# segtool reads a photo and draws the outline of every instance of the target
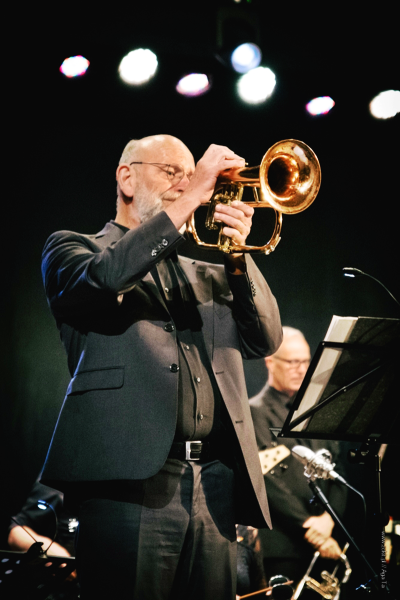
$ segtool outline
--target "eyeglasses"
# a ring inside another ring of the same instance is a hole
[[[141,162],[131,162],[130,165],[137,164],[145,164],[155,166],[161,170],[166,174],[169,181],[174,185],[175,185],[181,181],[185,175],[187,176],[190,181],[192,174],[185,173],[184,169],[179,165],[168,164],[160,163],[154,163],[139,161]]]
[[[289,369],[294,369],[299,367],[300,366],[304,366],[308,367],[310,363],[310,359],[300,360],[296,359],[292,360],[285,359],[278,356],[274,356],[274,358],[286,363],[287,364]]]

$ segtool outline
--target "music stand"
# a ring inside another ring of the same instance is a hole
[[[282,428],[270,428],[277,437],[300,438],[361,442],[363,460],[369,454],[374,463],[376,479],[375,508],[376,522],[374,528],[379,536],[379,568],[375,571],[381,573],[382,559],[382,540],[384,545],[384,527],[382,511],[380,474],[381,468],[380,445],[386,443],[400,444],[398,432],[400,421],[400,403],[397,397],[396,369],[399,365],[400,343],[400,320],[368,317],[344,318],[334,316],[325,339],[319,345],[286,420]]]
[[[27,552],[21,552],[0,550],[0,597],[6,600],[44,600],[51,594],[57,591],[75,569],[75,558],[71,557],[49,556],[40,553],[42,544],[36,541]]]
[[[340,326],[344,321],[348,329],[344,340],[338,339],[332,326],[325,339],[319,345],[283,427],[271,430],[279,437],[298,437],[314,439],[327,439],[360,442],[372,441],[382,443],[400,443],[396,428],[400,414],[400,403],[396,400],[395,387],[395,370],[400,352],[400,320],[363,317],[355,318],[350,322],[346,319],[335,317],[331,320]]]

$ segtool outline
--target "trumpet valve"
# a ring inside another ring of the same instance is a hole
[[[321,578],[325,581],[319,582],[309,576],[306,581],[306,587],[316,592],[322,596],[326,600],[332,600],[334,599],[339,588],[339,580],[335,577],[331,575],[326,571],[321,572]]]
[[[205,224],[206,228],[210,230],[217,230],[218,226],[214,218],[215,209],[217,204],[220,200],[219,198],[220,194],[216,194],[210,201],[210,202],[207,213]]]
[[[206,218],[205,227],[210,230],[215,230],[219,228],[220,221],[215,221],[214,216],[216,205],[219,204],[231,205],[232,202],[236,200],[241,200],[243,195],[243,186],[239,184],[224,184],[212,198],[211,198]]]

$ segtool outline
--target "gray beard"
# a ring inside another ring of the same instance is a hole
[[[162,199],[158,196],[156,192],[150,190],[142,183],[140,183],[135,190],[135,203],[141,223],[145,223],[146,222],[160,212],[163,208]]]

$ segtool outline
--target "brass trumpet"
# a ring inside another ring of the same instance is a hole
[[[340,593],[340,588],[341,584],[345,584],[348,580],[352,571],[346,553],[350,543],[346,543],[340,557],[340,561],[344,567],[344,572],[341,580],[337,577],[337,573],[340,563],[337,564],[334,570],[331,574],[324,570],[321,574],[322,581],[319,582],[310,576],[310,574],[320,554],[318,551],[315,552],[307,571],[302,579],[299,583],[291,600],[297,600],[301,595],[304,588],[312,590],[321,596],[325,600],[338,600]]]
[[[303,142],[292,139],[286,139],[275,144],[265,153],[260,166],[229,169],[220,174],[212,197],[209,202],[206,224],[207,229],[219,229],[219,235],[217,244],[209,244],[202,241],[197,234],[193,214],[187,223],[187,231],[198,246],[210,250],[219,250],[226,253],[241,252],[248,252],[270,254],[276,247],[280,240],[280,234],[282,226],[282,213],[291,214],[302,212],[314,201],[319,191],[321,179],[321,171],[318,159],[312,149]],[[215,207],[219,203],[230,205],[235,200],[242,200],[244,186],[253,188],[254,201],[246,203],[253,207],[265,207],[275,209],[275,225],[273,233],[269,241],[264,246],[256,246],[238,245],[233,240],[222,233],[223,225],[214,220]]]

